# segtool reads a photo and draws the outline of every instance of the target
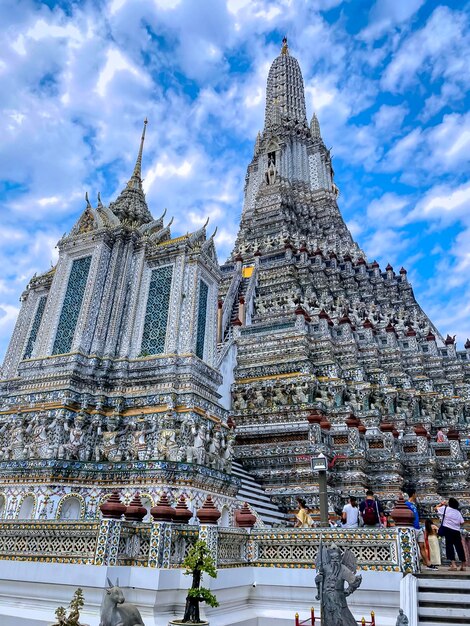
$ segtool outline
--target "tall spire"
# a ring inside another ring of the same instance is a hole
[[[142,185],[142,160],[146,129],[148,121],[146,117],[144,124],[138,153],[133,172],[127,184],[115,202],[110,203],[110,208],[117,217],[123,222],[138,225],[152,221],[152,216],[147,205]]]
[[[275,107],[279,107],[279,113],[283,122],[288,125],[293,122],[307,125],[304,88],[303,78],[298,61],[294,57],[289,54],[287,42],[287,38],[284,38],[281,52],[278,57],[274,60],[269,71],[267,82],[266,99],[265,128],[269,127],[276,116],[273,115]]]
[[[149,119],[145,118],[144,123],[139,150],[138,154],[133,173],[131,178],[137,178],[141,184],[141,172],[142,162],[143,148],[145,139],[146,127]]]

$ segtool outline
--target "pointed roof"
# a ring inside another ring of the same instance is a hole
[[[123,222],[139,225],[152,221],[153,219],[146,202],[145,195],[143,190],[141,173],[143,148],[144,144],[146,128],[148,121],[145,118],[139,150],[133,172],[126,186],[115,201],[110,203],[109,207],[118,218]]]
[[[310,124],[311,135],[313,139],[320,139],[321,137],[320,127],[318,118],[315,112],[314,111]]]
[[[284,38],[282,50],[278,57],[274,60],[269,71],[267,82],[265,118],[265,128],[269,127],[273,122],[273,117],[275,117],[275,109],[278,109],[278,113],[286,123],[293,122],[307,125],[304,86],[301,70],[298,61],[288,53],[287,38]]]

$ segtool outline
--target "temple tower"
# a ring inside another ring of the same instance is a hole
[[[228,412],[221,405],[217,390],[223,380],[216,366],[217,355],[216,336],[217,296],[221,276],[212,236],[207,238],[205,227],[194,233],[174,238],[163,217],[153,219],[142,186],[141,172],[146,126],[145,122],[136,163],[130,179],[116,200],[105,206],[99,197],[94,209],[86,195],[86,207],[71,232],[60,240],[58,264],[43,275],[33,277],[22,296],[22,307],[5,360],[0,388],[0,490],[6,501],[6,517],[25,515],[24,498],[34,498],[34,507],[27,508],[28,517],[48,518],[60,515],[63,497],[73,497],[83,503],[79,510],[81,516],[95,518],[101,500],[110,494],[109,484],[119,488],[127,499],[132,497],[138,476],[139,490],[146,495],[149,508],[165,490],[175,500],[185,494],[193,508],[200,507],[208,492],[213,494],[220,507],[233,508],[238,481],[231,476],[232,435],[227,425]]]
[[[322,452],[329,458],[330,506],[339,505],[352,492],[362,497],[365,487],[373,487],[387,501],[393,501],[404,482],[414,482],[426,495],[430,503],[447,493],[446,465],[467,455],[461,444],[441,445],[428,441],[442,424],[459,432],[455,437],[468,440],[470,423],[470,364],[468,353],[457,353],[451,339],[445,341],[416,301],[404,267],[397,274],[390,265],[382,270],[376,261],[369,261],[349,232],[340,213],[331,156],[323,140],[316,113],[308,125],[301,69],[284,39],[280,55],[273,62],[267,78],[265,123],[256,139],[253,158],[247,169],[243,212],[234,250],[222,269],[219,308],[219,356],[226,390],[231,382],[231,414],[236,426],[236,457],[284,509],[295,508],[295,497],[301,493],[313,507],[318,505],[318,488],[310,467],[310,458]],[[457,479],[460,496],[470,497],[463,485],[470,469],[466,460]]]

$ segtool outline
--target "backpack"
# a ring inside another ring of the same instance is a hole
[[[362,516],[364,524],[372,526],[378,524],[379,520],[377,513],[377,503],[375,499],[373,500],[366,499],[364,502],[364,509],[362,513]]]

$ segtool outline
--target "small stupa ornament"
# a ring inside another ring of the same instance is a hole
[[[287,37],[285,36],[282,41],[283,46],[282,44],[281,53],[283,55],[287,55],[289,54],[288,47]]]

